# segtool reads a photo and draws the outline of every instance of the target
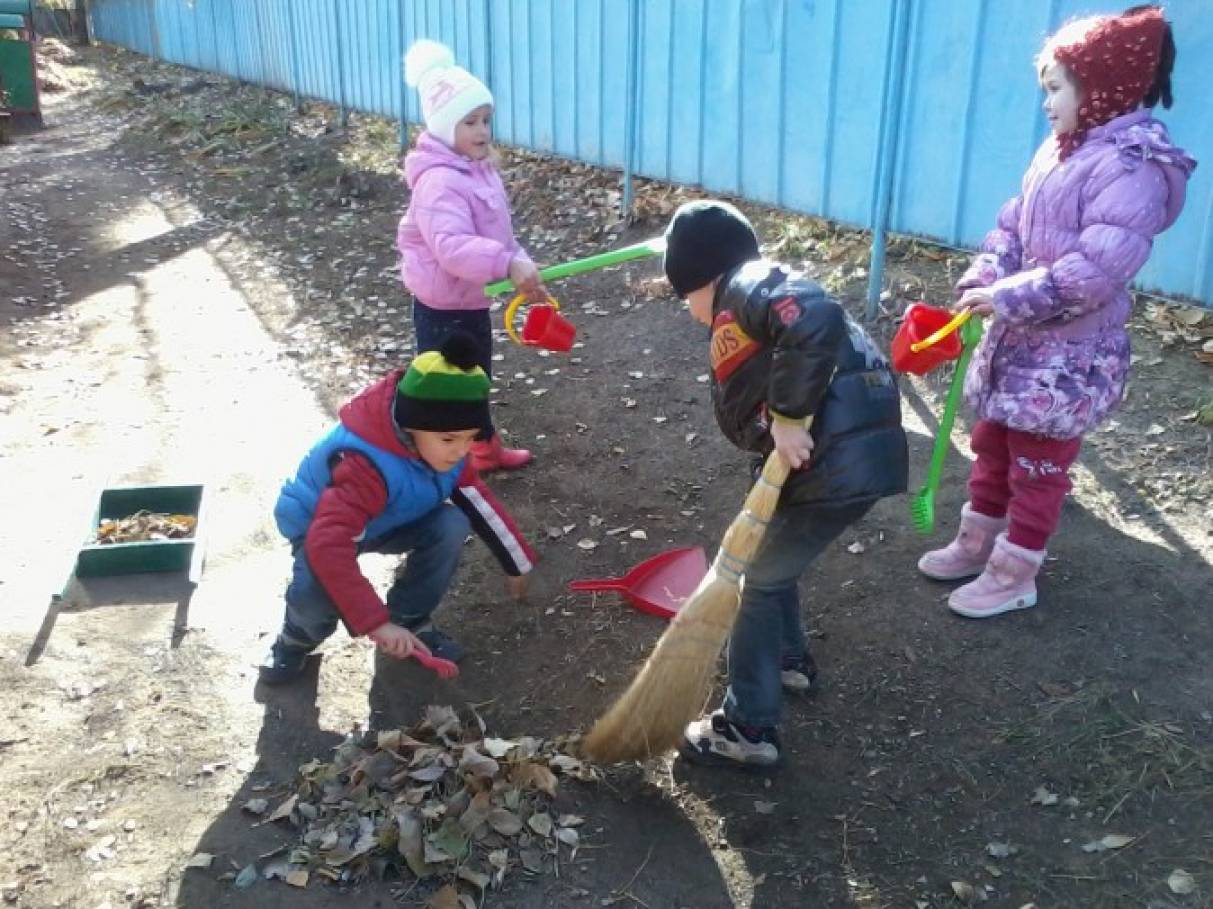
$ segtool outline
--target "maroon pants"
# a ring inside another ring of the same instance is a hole
[[[1014,430],[987,420],[979,420],[971,436],[972,449],[976,457],[969,479],[970,507],[981,514],[998,518],[1005,516],[1009,519],[1008,538],[1010,542],[1031,550],[1042,550],[1057,526],[1065,497],[1072,487],[1068,472],[1080,450],[1081,438],[1060,440]]]

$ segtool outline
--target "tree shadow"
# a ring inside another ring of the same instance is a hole
[[[325,906],[334,895],[315,888],[300,890],[259,877],[247,890],[237,888],[230,876],[250,864],[263,866],[262,858],[297,841],[290,829],[274,824],[256,826],[242,807],[252,798],[266,798],[275,807],[288,795],[300,764],[314,757],[325,758],[343,739],[342,735],[319,727],[318,685],[320,658],[311,658],[303,676],[293,685],[271,688],[258,684],[253,696],[265,709],[256,745],[257,761],[226,809],[214,818],[195,846],[194,853],[209,853],[215,857],[209,869],[186,869],[175,886],[174,905],[196,909],[215,906]]]
[[[0,238],[9,253],[0,260],[0,278],[8,299],[25,298],[28,304],[5,306],[5,312],[16,322],[36,320],[118,285],[131,282],[140,273],[158,267],[210,241],[227,229],[219,220],[205,218],[185,224],[173,224],[169,229],[117,247],[108,240],[107,232],[137,209],[139,198],[104,219],[87,217],[89,207],[112,191],[112,187],[94,187],[97,160],[113,153],[117,139],[102,141],[75,126],[73,120],[87,102],[86,95],[58,101],[61,124],[53,123],[40,132],[26,131],[9,148],[26,154],[28,161],[14,169],[27,178],[12,188],[9,203],[14,206],[14,218],[0,223]],[[32,249],[20,243],[24,230],[18,216],[25,205],[39,210],[37,231],[52,235],[55,241]],[[51,270],[64,293],[56,296],[54,285],[45,278]],[[133,192],[154,188],[149,183],[141,188],[133,176]]]

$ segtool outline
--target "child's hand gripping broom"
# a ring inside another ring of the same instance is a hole
[[[791,468],[775,450],[766,459],[761,476],[749,492],[742,510],[727,529],[719,551],[702,582],[677,613],[636,678],[606,714],[597,721],[583,742],[583,750],[592,760],[609,763],[643,759],[666,752],[678,744],[686,725],[701,712],[722,646],[730,632],[740,605],[740,581],[760,544]]]

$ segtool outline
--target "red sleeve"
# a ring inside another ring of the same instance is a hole
[[[471,465],[469,460],[461,474],[456,488],[450,500],[467,515],[473,528],[494,554],[507,574],[514,576],[526,574],[534,567],[536,555],[523,536],[511,516],[492,494]]]
[[[305,553],[312,572],[339,612],[350,633],[356,636],[365,634],[389,621],[388,611],[373,586],[361,572],[357,563],[357,545],[370,521],[385,509],[387,498],[386,485],[377,470],[362,455],[346,453],[333,469],[330,485],[322,492],[305,539]]]

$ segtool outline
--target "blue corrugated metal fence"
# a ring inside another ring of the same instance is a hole
[[[694,184],[850,224],[929,237],[957,246],[978,244],[1002,201],[1017,191],[1019,178],[1046,130],[1031,62],[1046,33],[1073,15],[1116,10],[1122,5],[1075,0],[572,0],[92,0],[92,26],[96,37],[159,58],[410,122],[419,120],[417,95],[403,84],[400,62],[409,43],[426,36],[451,44],[460,62],[488,81],[496,96],[495,131],[501,141],[664,180]],[[1160,241],[1142,277],[1142,286],[1213,303],[1213,119],[1207,116],[1206,86],[1213,84],[1213,20],[1206,0],[1169,0],[1179,52],[1174,111],[1162,113],[1177,141],[1203,162],[1189,185],[1188,205],[1181,219]]]

